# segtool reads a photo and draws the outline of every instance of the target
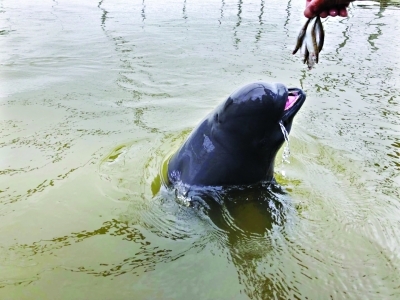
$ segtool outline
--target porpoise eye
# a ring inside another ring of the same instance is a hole
[[[220,123],[219,119],[219,115],[220,114],[216,113],[214,118],[215,120],[215,122]]]

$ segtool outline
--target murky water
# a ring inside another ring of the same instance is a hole
[[[350,8],[349,18],[325,20],[326,39],[320,63],[310,72],[297,56],[290,55],[303,20],[303,1],[147,1],[33,1],[1,0],[0,5],[0,276],[0,299],[326,299],[398,299],[400,295],[400,103],[400,41],[399,37],[400,13],[398,2],[360,2]],[[286,192],[274,187],[261,191],[214,191],[216,200],[208,212],[178,204],[173,192],[160,186],[165,174],[165,161],[205,115],[236,88],[256,80],[280,82],[304,89],[309,97],[295,119],[290,137],[291,163],[283,166],[278,155],[275,177]]]

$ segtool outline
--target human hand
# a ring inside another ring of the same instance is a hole
[[[347,17],[347,8],[350,2],[355,0],[306,0],[306,8],[304,12],[305,17],[311,18],[319,14],[320,17],[325,18],[328,16],[336,17],[335,16]]]

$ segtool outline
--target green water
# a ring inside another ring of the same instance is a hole
[[[398,2],[362,2],[351,6],[348,19],[330,19],[325,22],[326,40],[319,64],[310,72],[297,56],[291,55],[298,31],[304,22],[302,15],[303,1],[210,1],[123,1],[34,1],[0,0],[0,299],[400,299],[400,103],[400,41],[399,37],[400,13]],[[279,152],[275,177],[288,193],[271,195],[280,205],[271,217],[264,205],[238,197],[237,203],[226,208],[223,214],[224,225],[178,203],[167,189],[160,189],[160,178],[165,160],[184,140],[193,127],[212,109],[238,87],[256,80],[279,82],[307,91],[307,100],[295,119],[290,137],[290,164],[282,164]]]

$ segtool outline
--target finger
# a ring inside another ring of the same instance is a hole
[[[333,8],[329,10],[329,15],[333,17],[336,17],[339,13],[338,9]]]
[[[348,16],[347,9],[345,8],[341,8],[339,11],[339,15],[342,17],[347,17]]]
[[[322,12],[318,15],[322,18],[324,18],[328,17],[329,13],[328,15],[328,11],[324,11]]]
[[[315,16],[315,12],[311,9],[313,8],[309,6],[305,9],[304,14],[304,16],[307,18],[311,18]]]

